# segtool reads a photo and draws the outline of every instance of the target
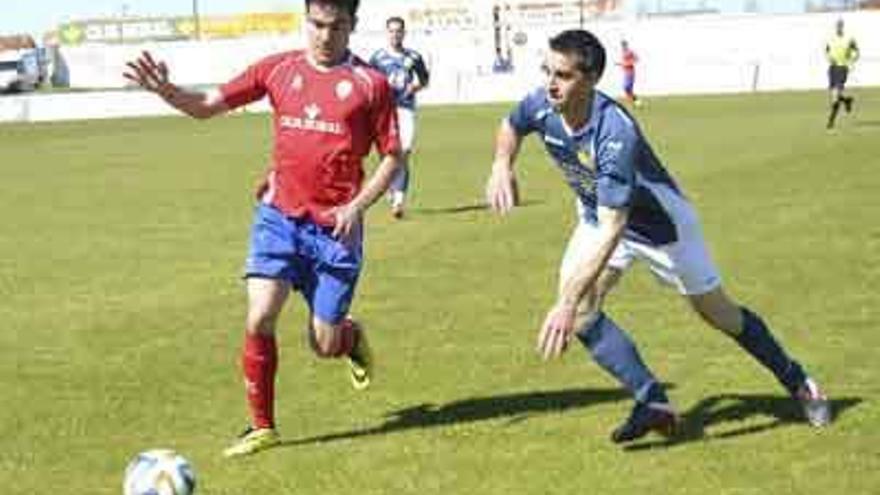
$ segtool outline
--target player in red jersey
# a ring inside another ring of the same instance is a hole
[[[621,40],[621,59],[617,64],[623,69],[623,88],[625,99],[635,106],[641,106],[641,100],[636,96],[634,91],[635,77],[635,68],[638,61],[638,57],[634,51],[630,48],[627,40]]]
[[[245,433],[223,452],[227,457],[250,454],[280,443],[274,420],[274,383],[277,366],[276,322],[291,289],[301,292],[311,312],[308,331],[313,350],[321,357],[346,358],[354,388],[364,389],[371,381],[372,359],[363,329],[347,315],[362,265],[362,217],[365,210],[383,194],[401,162],[401,147],[392,91],[385,77],[351,54],[347,45],[355,24],[359,0],[306,0],[307,49],[274,54],[259,61],[211,95],[171,84],[167,65],[146,53],[129,65],[124,77],[161,96],[169,105],[195,118],[209,118],[268,96],[273,108],[274,140],[273,160],[255,212],[246,267],[248,309],[242,358],[251,422]],[[362,161],[374,144],[383,158],[374,174],[365,183]]]

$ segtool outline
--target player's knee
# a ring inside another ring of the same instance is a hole
[[[585,330],[595,322],[600,312],[606,289],[601,283],[596,289],[589,292],[582,298],[577,307],[575,318],[575,327],[577,331]]]
[[[575,317],[575,327],[577,331],[584,331],[595,322],[600,311],[600,308],[597,300],[588,300],[585,298],[578,307]]]
[[[697,312],[703,320],[705,322],[712,327],[725,333],[734,336],[740,333],[742,325],[742,318],[739,306],[732,304],[724,304],[724,305],[704,307],[697,307]]]
[[[318,357],[325,358],[332,358],[336,352],[337,343],[336,344],[333,332],[324,331],[317,329],[314,325],[310,327],[310,341],[313,351]]]
[[[575,321],[577,335],[585,336],[596,323],[598,321],[600,313],[598,311],[582,314],[577,314]]]
[[[327,359],[337,357],[338,351],[338,346],[337,345],[332,337],[322,338],[315,336],[312,340],[312,348],[316,356]]]
[[[719,287],[714,290],[705,294],[690,296],[690,301],[693,308],[698,314],[707,324],[732,336],[738,335],[742,328],[742,311],[740,307],[736,302],[729,298],[722,288]]]
[[[345,350],[341,336],[341,332],[340,325],[333,325],[316,319],[312,323],[309,330],[310,342],[312,348],[316,355],[322,358],[338,358],[345,354]]]
[[[246,323],[246,332],[252,335],[256,334],[267,335],[274,335],[275,330],[275,326],[277,319],[277,315],[261,311],[250,311],[247,316]]]

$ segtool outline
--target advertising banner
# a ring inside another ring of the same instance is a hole
[[[74,22],[61,25],[58,29],[58,41],[64,46],[74,46],[83,44],[136,43],[151,41],[169,41],[200,38],[207,39],[237,38],[246,36],[285,35],[299,33],[303,14],[292,12],[284,13],[254,13],[225,16],[207,16],[196,19],[190,16],[159,18],[103,19]]]

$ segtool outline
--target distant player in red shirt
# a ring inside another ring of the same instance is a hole
[[[393,94],[385,77],[351,54],[347,45],[355,24],[359,0],[306,0],[307,49],[275,54],[262,59],[212,94],[181,88],[171,83],[167,66],[146,52],[129,64],[125,77],[162,97],[168,104],[197,119],[209,118],[268,96],[273,108],[274,148],[272,163],[256,207],[246,265],[248,310],[242,358],[251,422],[245,433],[223,452],[227,456],[247,455],[275,445],[280,441],[274,422],[274,383],[277,366],[276,322],[291,289],[299,291],[310,309],[309,339],[315,352],[322,357],[347,359],[354,388],[365,389],[371,381],[372,361],[363,328],[347,315],[362,266],[362,215],[384,193],[401,162],[401,148]],[[382,157],[378,168],[365,184],[362,161],[374,144]]]
[[[634,88],[636,72],[635,71],[636,64],[638,63],[638,57],[634,51],[630,48],[627,40],[621,40],[621,59],[617,65],[621,66],[623,73],[623,88],[625,99],[635,106],[641,106],[641,100],[635,95]]]

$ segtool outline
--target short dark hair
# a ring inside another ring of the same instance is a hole
[[[399,23],[404,30],[406,26],[405,20],[401,17],[397,16],[392,16],[387,19],[385,25],[386,23],[386,27],[390,26],[390,24],[395,23]]]
[[[584,74],[593,73],[597,80],[602,76],[606,63],[606,51],[597,37],[589,31],[578,29],[573,29],[561,32],[549,40],[549,47],[553,51],[568,55],[574,55],[578,60],[577,67]]]
[[[331,4],[347,11],[353,19],[355,18],[359,7],[360,0],[305,0],[306,11],[308,11],[312,3],[320,3]]]

